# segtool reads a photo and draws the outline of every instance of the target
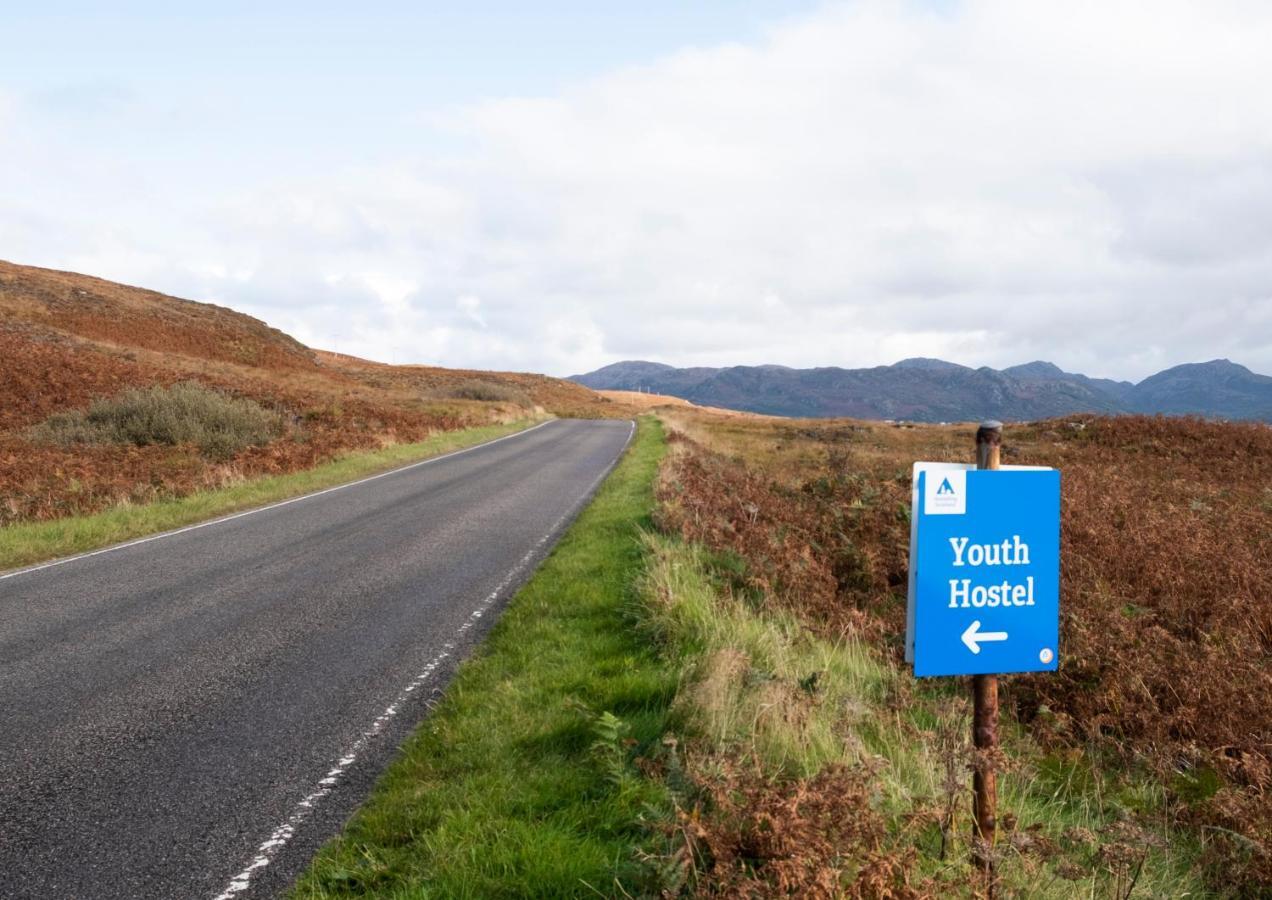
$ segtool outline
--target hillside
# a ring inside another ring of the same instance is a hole
[[[742,366],[723,368],[676,368],[657,363],[627,361],[570,379],[597,390],[646,390],[684,398],[697,404],[787,416],[892,419],[932,422],[997,418],[1016,422],[1079,413],[1197,414],[1210,417],[1272,421],[1272,379],[1225,360],[1177,366],[1135,384],[1065,372],[1050,362],[1037,361],[1000,370],[984,367],[975,369],[937,359],[913,358],[892,365],[858,369],[828,368],[795,369],[778,366]]]
[[[542,415],[603,416],[621,412],[620,406],[577,384],[541,375],[466,371],[417,366],[391,366],[311,349],[259,320],[218,306],[186,300],[86,276],[0,262],[0,473],[0,524],[94,511],[119,502],[140,502],[222,484],[247,476],[301,470],[348,451],[416,441],[436,432]],[[56,415],[86,410],[95,400],[118,397],[129,390],[196,382],[230,397],[250,400],[285,424],[278,438],[242,449],[228,459],[210,459],[193,447],[92,442],[51,443],[37,439],[32,429]]]

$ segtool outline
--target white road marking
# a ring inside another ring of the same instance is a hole
[[[578,514],[600,484],[616,466],[630,442],[636,427],[632,421],[628,437],[616,458],[589,486],[580,500],[568,509],[529,550],[475,609],[469,615],[442,649],[402,690],[393,701],[356,740],[319,782],[316,788],[298,803],[287,819],[270,833],[248,865],[231,879],[228,885],[214,900],[229,900],[248,890],[254,875],[269,865],[321,801],[332,793],[343,776],[366,748],[396,716],[411,695],[428,681],[440,665],[452,655],[461,636],[474,627],[505,590],[512,585],[543,548],[571,518]]]
[[[525,435],[558,420],[552,419],[527,429],[470,447],[402,466],[374,475],[270,504],[100,549],[0,574],[0,581],[11,578],[155,541],[242,518],[247,516],[293,504],[386,477],[486,447],[507,440]]]

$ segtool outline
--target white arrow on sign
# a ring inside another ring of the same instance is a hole
[[[1002,631],[995,632],[987,631],[979,631],[981,622],[975,619],[961,636],[963,642],[973,654],[978,654],[981,649],[978,642],[987,641],[1006,641],[1009,633]]]

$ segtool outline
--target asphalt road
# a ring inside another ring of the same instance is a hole
[[[91,556],[0,577],[0,896],[28,898],[194,898],[275,896],[287,887],[323,842],[337,833],[462,659],[586,501],[630,438],[630,422],[562,420],[458,454],[331,491]]]

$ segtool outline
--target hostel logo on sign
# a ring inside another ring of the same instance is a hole
[[[929,515],[960,515],[966,513],[966,471],[959,470],[930,475],[925,480],[925,512]]]

